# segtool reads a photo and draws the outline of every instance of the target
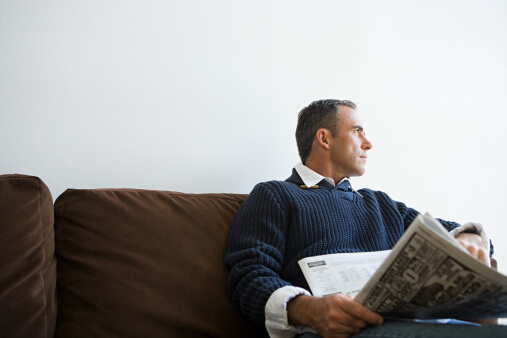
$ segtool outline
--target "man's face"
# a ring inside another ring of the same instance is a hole
[[[372,145],[365,136],[364,128],[358,115],[354,109],[347,106],[339,105],[339,116],[337,124],[337,136],[331,139],[330,145],[331,153],[331,159],[333,170],[337,177],[347,177],[360,176],[364,174],[365,170],[367,155],[367,151],[371,149]]]

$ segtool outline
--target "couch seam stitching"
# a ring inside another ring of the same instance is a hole
[[[62,212],[58,212],[60,220],[60,224],[58,230],[58,241],[57,237],[56,227],[55,229],[55,257],[57,253],[57,246],[60,247],[62,246],[63,228],[62,223],[64,219],[63,215],[67,199],[67,194],[65,193],[71,189],[67,189],[67,190],[59,196],[64,196],[62,204],[61,211]],[[57,327],[61,317],[60,315],[63,307],[61,297],[57,297],[57,314],[56,325]],[[62,268],[63,262],[57,259],[57,262]],[[56,292],[58,292],[58,267],[57,270],[57,285]],[[56,214],[55,216],[55,226],[56,224]],[[56,330],[55,333],[56,336]]]
[[[44,244],[44,238],[42,230],[43,224],[42,215],[41,194],[41,188],[39,180],[36,179],[38,190],[39,213],[40,227],[40,233],[42,241],[42,250],[44,255],[43,264],[44,265],[46,261],[46,252]],[[39,274],[41,279],[42,279],[43,288],[44,306],[44,313],[45,333],[44,331],[45,337],[47,337],[48,328],[47,317],[48,317],[47,308],[48,305],[46,295],[46,285],[44,277],[43,279],[42,269],[39,269],[38,274]]]

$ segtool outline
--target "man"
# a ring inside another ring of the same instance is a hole
[[[332,253],[377,251],[391,249],[417,215],[417,211],[391,199],[383,192],[364,189],[356,192],[352,188],[347,178],[364,175],[368,151],[372,149],[372,144],[366,137],[364,128],[352,101],[323,100],[314,102],[299,112],[296,139],[302,163],[295,167],[291,176],[285,181],[272,181],[258,184],[238,211],[231,226],[224,259],[230,270],[229,290],[234,303],[247,318],[260,325],[264,324],[272,337],[291,337],[302,332],[315,332],[322,336],[347,336],[359,333],[366,327],[383,325],[383,318],[350,298],[339,294],[320,298],[312,296],[297,262],[301,258]],[[472,255],[489,265],[490,245],[486,235],[479,224],[469,224],[462,226],[456,223],[440,220],[444,227],[453,234]]]

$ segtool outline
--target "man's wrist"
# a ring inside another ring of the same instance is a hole
[[[266,321],[265,325],[270,337],[293,337],[300,333],[310,331],[309,329],[300,326],[290,325],[288,321],[288,317],[287,306],[293,299],[302,295],[310,295],[310,292],[302,288],[291,286],[286,286],[276,290],[272,295],[271,295],[266,304],[265,311]]]
[[[287,307],[287,316],[289,325],[296,326],[310,326],[310,323],[308,321],[309,317],[305,314],[303,310],[307,310],[309,307],[309,301],[310,303],[313,296],[303,295],[299,295],[288,302]]]

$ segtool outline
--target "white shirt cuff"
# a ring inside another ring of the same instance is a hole
[[[482,242],[488,253],[489,255],[490,249],[490,241],[485,229],[483,225],[479,223],[470,222],[465,224],[450,231],[450,233],[453,237],[457,237],[460,234],[464,232],[470,233],[474,233],[478,235],[482,238]]]
[[[302,332],[315,332],[309,328],[293,326],[288,323],[287,310],[287,303],[294,298],[300,295],[310,295],[312,294],[303,288],[292,286],[285,286],[275,291],[270,297],[265,305],[266,328],[271,338],[290,338]]]

